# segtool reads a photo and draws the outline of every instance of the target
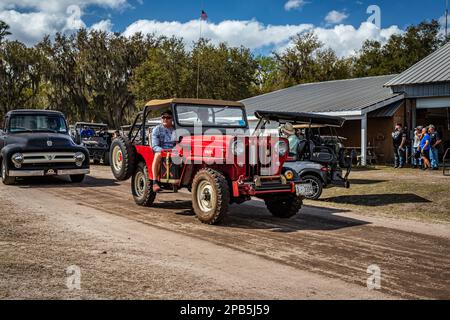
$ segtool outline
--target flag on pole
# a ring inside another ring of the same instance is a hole
[[[205,11],[203,9],[201,15],[201,20],[205,20],[204,21],[208,19],[208,17]]]

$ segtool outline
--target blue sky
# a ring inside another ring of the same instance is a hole
[[[357,51],[366,38],[384,42],[393,34],[402,32],[409,25],[418,23],[426,19],[442,19],[445,7],[445,0],[401,0],[397,1],[375,0],[248,0],[175,0],[167,1],[145,0],[0,0],[0,20],[4,20],[11,26],[12,38],[20,40],[29,45],[36,43],[46,34],[53,35],[57,32],[71,33],[82,27],[122,33],[127,36],[137,32],[183,37],[188,45],[198,38],[200,25],[198,20],[202,7],[207,13],[210,19],[202,24],[203,35],[216,43],[223,41],[236,46],[243,45],[250,48],[256,53],[269,53],[274,50],[281,50],[290,44],[290,38],[298,32],[313,31],[325,45],[331,47],[341,56],[347,56]],[[381,27],[366,23],[369,16],[366,12],[369,5],[378,5],[381,11]]]
[[[389,1],[363,0],[359,1],[353,0],[309,0],[301,9],[286,11],[284,7],[287,0],[183,0],[162,1],[144,0],[141,5],[139,1],[129,1],[132,7],[121,12],[116,12],[109,10],[96,10],[85,20],[92,23],[99,19],[107,18],[108,13],[112,14],[114,25],[114,30],[121,32],[130,24],[136,20],[143,19],[166,21],[178,21],[185,22],[197,18],[202,7],[204,8],[212,22],[219,22],[225,20],[246,20],[255,19],[266,24],[290,24],[311,23],[315,25],[323,25],[326,16],[331,10],[344,11],[350,16],[344,22],[358,27],[369,15],[365,12],[369,5],[378,5],[382,11],[382,27],[397,25],[402,28],[412,24],[416,24],[426,19],[438,19],[444,14],[445,0],[401,0]]]

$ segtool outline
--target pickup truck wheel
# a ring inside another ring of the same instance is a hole
[[[80,183],[84,180],[85,176],[86,175],[82,174],[80,175],[70,175],[70,179],[72,182],[73,183]]]
[[[5,185],[13,185],[15,182],[15,177],[10,177],[7,175],[6,168],[5,160],[2,160],[0,163],[1,169],[1,173],[2,183]]]
[[[128,138],[121,136],[113,141],[111,145],[109,160],[111,167],[112,172],[115,178],[120,181],[124,181],[130,178],[134,172],[135,168],[135,152],[134,148]]]
[[[105,152],[103,158],[103,165],[109,166],[110,164],[110,152]]]
[[[192,186],[193,196],[193,210],[200,222],[211,225],[221,222],[228,212],[230,201],[230,192],[226,178],[220,173],[211,169],[203,169],[198,172],[194,178]]]
[[[148,176],[148,171],[146,166],[143,162],[139,162],[137,167],[132,177],[131,185],[133,197],[137,205],[148,207],[152,205],[155,199],[156,194],[152,189],[152,184]]]
[[[313,193],[309,195],[306,195],[305,198],[311,200],[318,200],[322,194],[323,190],[323,183],[320,178],[317,177],[312,175],[307,175],[302,177],[302,179],[301,179],[303,183],[310,183],[312,186]]]
[[[265,202],[267,209],[271,212],[273,216],[280,218],[286,218],[284,219],[290,218],[296,215],[302,206],[302,199],[295,195],[289,195],[278,199],[275,197],[271,199],[266,199]]]

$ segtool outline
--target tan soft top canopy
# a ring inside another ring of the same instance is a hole
[[[146,103],[146,107],[150,107],[156,109],[161,109],[165,107],[169,107],[173,104],[184,104],[212,106],[221,106],[240,107],[244,107],[243,103],[230,101],[207,99],[173,98],[175,99],[157,100],[152,100]]]

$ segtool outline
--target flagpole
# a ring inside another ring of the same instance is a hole
[[[199,89],[200,71],[200,50],[198,51],[197,58],[197,63],[198,61],[197,70],[197,83],[196,93],[197,100],[199,97]],[[199,23],[200,21],[200,26],[199,39],[198,44],[199,46],[200,44],[200,43],[202,36],[202,17],[200,17]],[[199,47],[198,45],[198,48],[199,49]]]
[[[448,38],[448,0],[446,0],[446,6],[445,21],[445,31],[446,41]]]

